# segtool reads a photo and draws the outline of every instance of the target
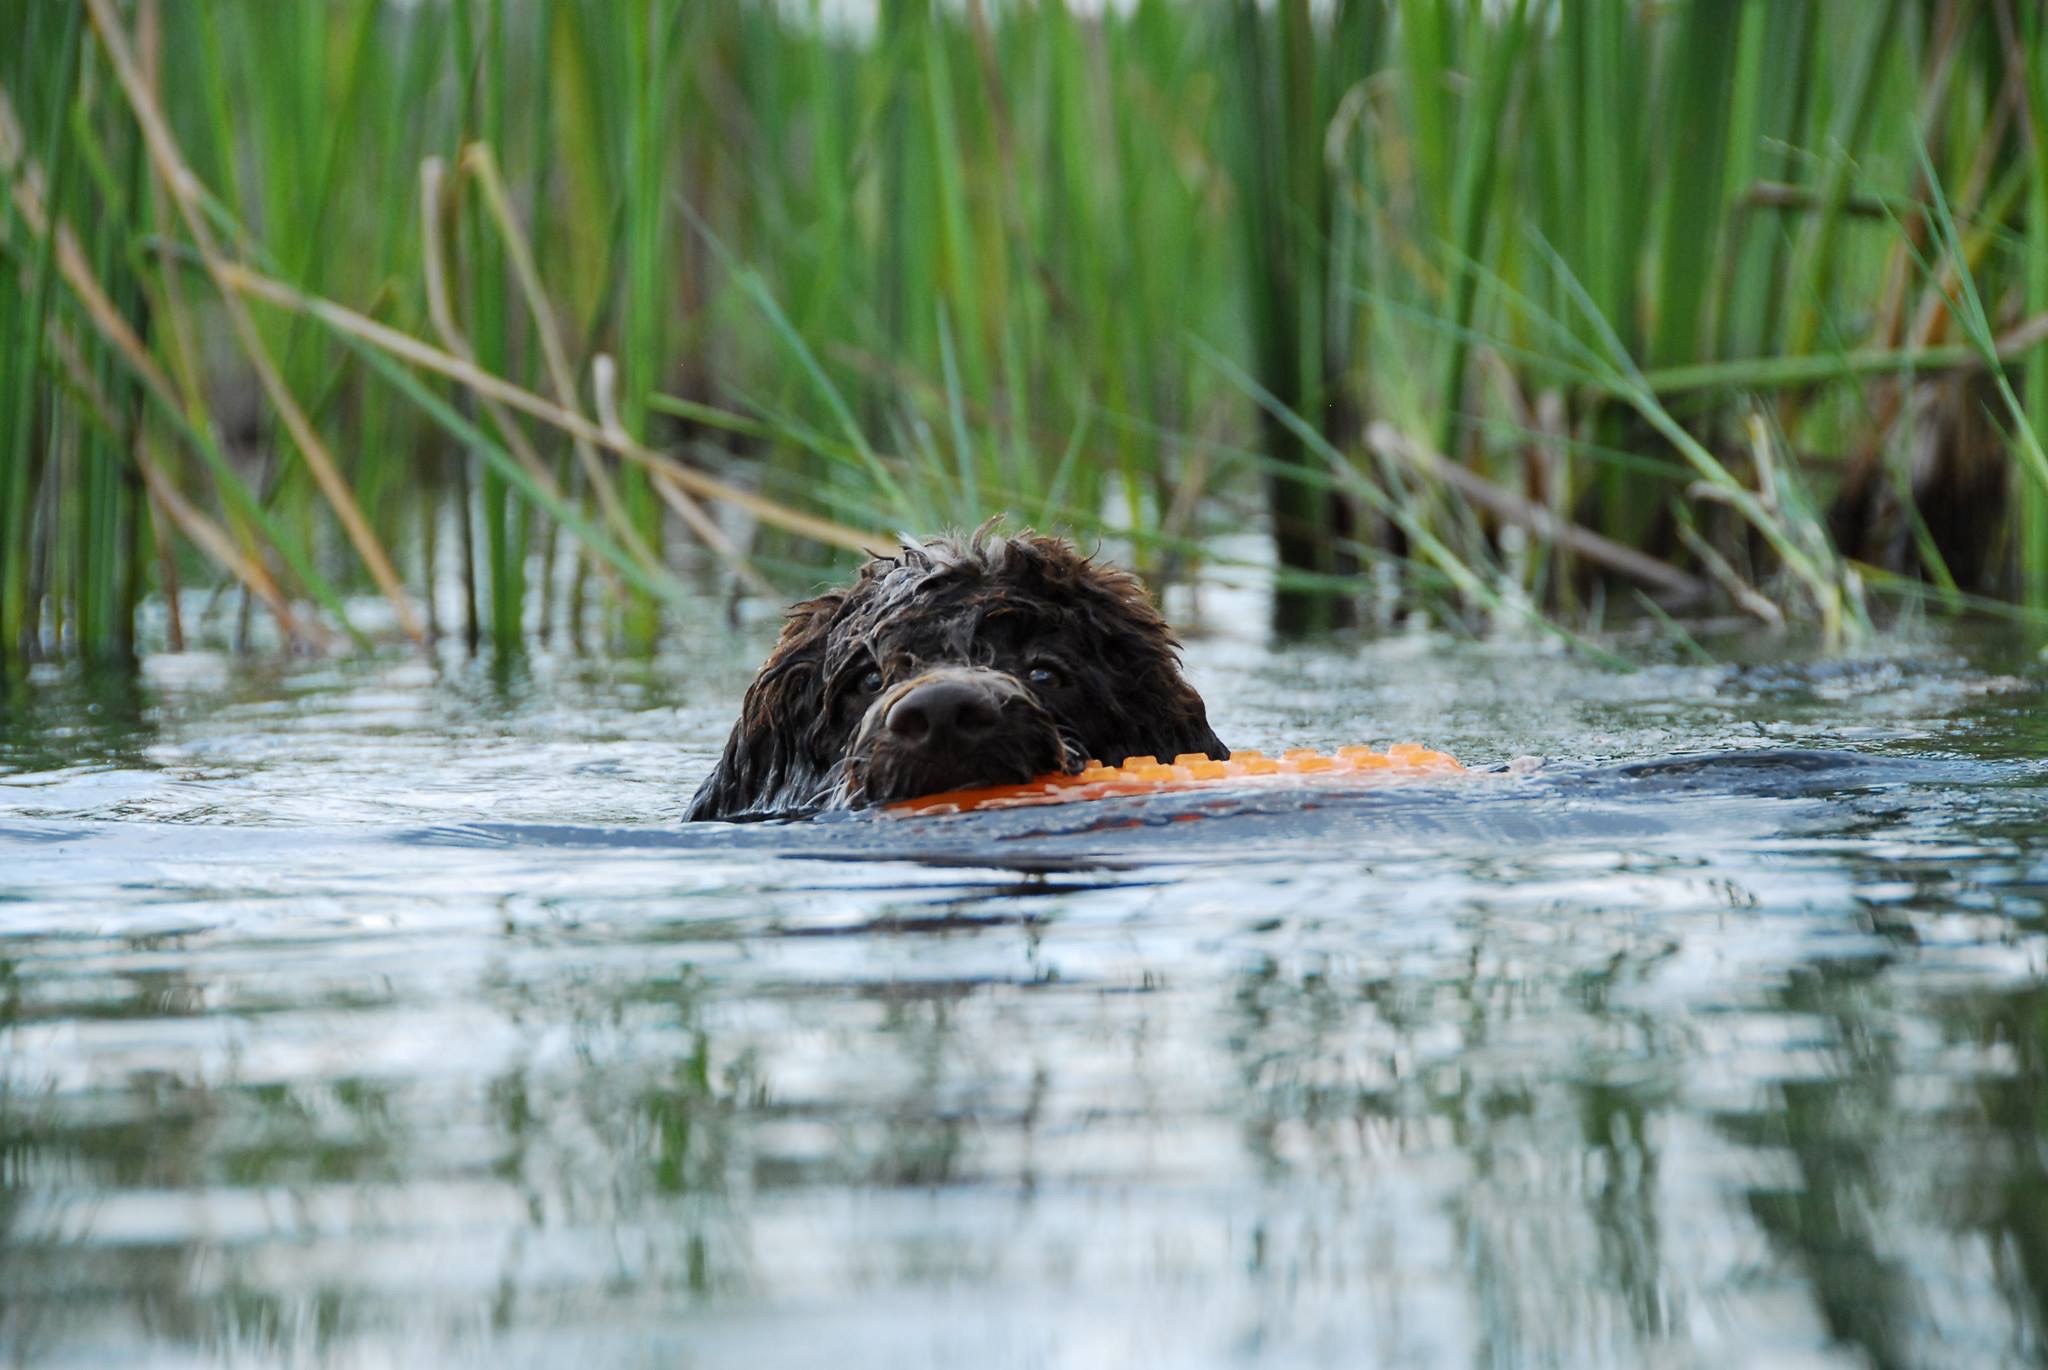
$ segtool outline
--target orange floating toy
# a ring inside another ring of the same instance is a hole
[[[1109,766],[1091,758],[1078,773],[1045,775],[1026,783],[951,791],[893,803],[885,811],[901,815],[928,815],[1084,801],[1122,795],[1212,788],[1228,783],[1270,784],[1277,780],[1310,777],[1332,780],[1368,776],[1374,779],[1441,775],[1466,769],[1450,755],[1412,743],[1396,743],[1381,753],[1362,746],[1342,746],[1332,755],[1305,748],[1288,749],[1277,759],[1252,750],[1232,751],[1229,761],[1218,761],[1199,753],[1178,755],[1168,764],[1151,755],[1126,757],[1119,766]]]

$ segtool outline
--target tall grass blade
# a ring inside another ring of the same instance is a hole
[[[47,464],[47,455],[36,450],[40,358],[55,282],[55,234],[43,234],[38,243],[23,308],[15,318],[14,336],[8,341],[13,384],[4,464],[0,464],[0,661],[18,665],[33,652],[35,625],[29,589],[34,546],[29,534],[34,468]],[[49,198],[53,204],[61,201],[69,168],[68,111],[78,80],[82,42],[82,12],[75,6],[65,6],[55,76],[45,96],[46,141],[41,161],[49,170]]]

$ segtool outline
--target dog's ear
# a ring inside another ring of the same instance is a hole
[[[1129,754],[1152,754],[1165,761],[1182,754],[1201,753],[1218,760],[1228,760],[1229,750],[1210,726],[1202,696],[1182,677],[1175,640],[1164,633],[1141,635],[1133,644],[1129,672],[1111,695],[1118,705],[1112,712],[1126,743],[1108,750]],[[1104,756],[1103,760],[1116,765],[1120,757]]]
[[[1028,544],[1041,560],[1046,580],[1060,589],[1090,626],[1101,647],[1101,659],[1115,676],[1100,683],[1095,697],[1107,703],[1096,723],[1103,736],[1097,748],[1119,754],[1100,758],[1115,765],[1124,754],[1153,754],[1165,759],[1184,753],[1203,753],[1221,761],[1230,754],[1207,721],[1205,703],[1181,673],[1178,643],[1139,578],[1126,571],[1092,561],[1061,539],[1029,535]]]
[[[1162,710],[1163,736],[1156,752],[1163,760],[1185,753],[1203,753],[1216,760],[1228,760],[1230,752],[1214,731],[1206,717],[1206,706],[1199,694],[1182,678],[1176,661],[1172,667],[1172,686],[1167,693],[1166,707]]]
[[[848,596],[840,589],[794,606],[776,646],[745,693],[740,720],[734,726],[718,763],[697,789],[686,811],[685,820],[726,819],[805,806],[824,785],[827,766],[814,755],[816,736],[824,714],[824,657],[832,622]]]

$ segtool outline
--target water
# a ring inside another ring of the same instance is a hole
[[[682,828],[674,820],[721,739],[759,641],[640,666],[545,663],[513,678],[399,662],[259,668],[202,655],[153,659],[139,682],[48,678],[8,707],[0,744],[0,1360],[46,1365],[675,1366],[2005,1365],[2042,1356],[2048,1303],[2048,673],[2029,647],[1991,635],[1897,641],[1854,657],[1606,673],[1534,651],[1413,641],[1275,651],[1235,641],[1196,643],[1191,668],[1233,746],[1427,740],[1478,763],[1542,753],[1545,770],[1156,822],[1162,801],[965,818]],[[1631,771],[1628,762],[1705,751],[1753,761]]]

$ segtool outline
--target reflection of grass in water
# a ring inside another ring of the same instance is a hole
[[[1814,974],[1795,978],[1782,993],[1784,1012],[1818,1017],[1832,1061],[1826,1079],[1783,1081],[1771,1111],[1728,1120],[1729,1131],[1754,1143],[1782,1148],[1792,1160],[1793,1184],[1754,1186],[1747,1199],[1761,1226],[1812,1282],[1815,1300],[1832,1337],[1860,1349],[1879,1366],[1912,1365],[1912,1283],[1907,1255],[1887,1236],[1885,1214],[1896,1203],[1877,1139],[1887,1132],[1905,1132],[1922,1145],[1898,1092],[1904,1082],[1872,980],[1885,968],[1882,958],[1817,964]]]
[[[148,766],[148,749],[157,738],[149,693],[131,670],[107,665],[82,664],[53,679],[43,679],[32,686],[20,680],[0,681],[0,774],[56,771],[71,767]]]
[[[1360,0],[1070,13],[1062,6],[880,7],[870,29],[742,3],[140,5],[33,6],[1,66],[0,157],[12,202],[0,241],[0,636],[11,659],[55,650],[122,655],[141,597],[227,584],[304,641],[346,626],[340,596],[378,584],[394,624],[503,644],[591,627],[640,643],[708,568],[759,594],[761,567],[809,567],[897,529],[974,524],[997,510],[1111,544],[1160,581],[1221,557],[1208,535],[1263,518],[1277,540],[1282,625],[1333,625],[1367,602],[1475,627],[1533,612],[1571,628],[1599,627],[1610,587],[1639,586],[1682,615],[1714,604],[1853,631],[1859,582],[1952,609],[1992,595],[2048,607],[2048,122],[2048,74],[1998,55],[2039,47],[2038,6],[1915,7],[1896,0],[1767,5]],[[1981,377],[1996,422],[1984,438],[1970,390],[1935,383],[1955,370]]]

